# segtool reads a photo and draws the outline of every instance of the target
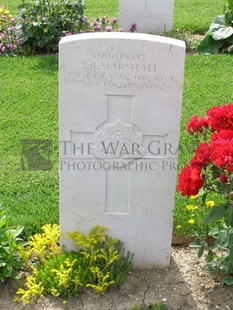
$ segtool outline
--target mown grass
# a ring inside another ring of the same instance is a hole
[[[58,222],[58,118],[58,86],[57,79],[58,69],[56,56],[45,56],[41,57],[13,58],[0,58],[0,97],[1,107],[0,115],[1,156],[0,201],[7,210],[13,224],[25,225],[25,234],[29,235],[38,231],[42,224]],[[206,57],[197,55],[186,57],[183,105],[181,125],[181,144],[184,150],[180,153],[179,166],[185,165],[192,153],[184,151],[192,147],[192,141],[185,131],[185,125],[190,117],[197,113],[201,115],[211,106],[232,101],[233,95],[233,76],[229,73],[233,63],[233,58],[229,56],[212,56]],[[21,171],[21,159],[22,139],[51,139],[53,143],[52,157],[53,165],[52,171]],[[187,222],[186,200],[177,194],[174,216],[174,227],[181,223],[182,227],[180,231],[186,234],[190,232],[190,226]]]
[[[57,57],[49,56],[43,57],[13,58],[0,58],[0,130],[1,142],[0,147],[1,151],[0,164],[1,175],[0,180],[0,202],[4,208],[6,208],[13,224],[19,224],[25,226],[25,234],[28,235],[39,230],[42,224],[46,222],[51,223],[58,222],[58,124]],[[21,170],[21,161],[22,139],[51,139],[53,143],[52,157],[53,167],[52,171],[25,171]]]
[[[205,32],[208,28],[210,23],[215,16],[222,14],[224,5],[227,2],[224,0],[211,0],[213,1],[201,0],[194,1],[186,0],[175,0],[174,13],[174,30],[189,31],[196,32]],[[119,8],[119,0],[86,0],[85,2],[86,8],[85,13],[91,21],[98,17],[106,16],[110,18],[114,16],[118,16]],[[22,0],[1,0],[0,3],[2,5],[6,5],[15,15],[17,12],[17,8],[22,2]]]
[[[8,212],[12,223],[25,226],[25,236],[37,232],[43,223],[58,223],[58,173],[59,169],[58,164],[58,86],[57,79],[58,69],[56,56],[41,56],[39,57],[15,58],[0,58],[0,137],[0,168],[1,172],[0,183],[0,202]],[[189,118],[196,113],[202,115],[209,107],[222,103],[227,103],[233,100],[233,77],[231,73],[233,58],[229,56],[212,56],[188,55],[186,59],[183,105],[181,124],[181,140],[182,150],[179,157],[179,168],[187,163],[191,155],[192,143],[191,137],[186,134],[185,126]],[[196,32],[201,32],[208,28],[210,21],[216,14],[221,14],[224,0],[214,0],[209,3],[205,0],[196,1],[184,0],[175,0],[174,29],[189,30]],[[53,169],[49,171],[21,171],[21,161],[22,139],[51,139],[53,143],[52,155]],[[114,0],[86,0],[87,9],[85,13],[91,20],[100,15],[111,17],[118,15],[118,1]],[[178,232],[190,235],[192,228],[188,221],[189,214],[185,208],[187,200],[177,194],[174,215],[174,228],[179,224],[183,227]],[[8,5],[15,13],[20,0],[2,0],[0,5]]]
[[[174,0],[175,5],[174,8],[174,17],[173,30],[190,31],[196,33],[204,33],[208,29],[210,24],[214,17],[218,15],[222,15],[224,6],[227,0],[210,0],[212,1],[204,0],[198,0],[194,1],[186,0]]]

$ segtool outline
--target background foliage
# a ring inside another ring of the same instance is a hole
[[[74,2],[67,0],[65,1],[55,2],[44,0],[39,1],[25,2],[19,6],[20,17],[19,22],[19,27],[23,34],[25,47],[33,52],[48,53],[57,52],[59,39],[69,33],[76,33],[80,32],[85,21],[83,18],[84,6],[81,0]]]
[[[222,14],[225,0],[214,0],[210,1],[206,0],[199,0],[195,1],[185,0],[175,0],[174,21],[174,29],[179,29],[187,31],[200,32],[200,31],[204,33],[208,28],[211,20],[217,15]],[[86,8],[85,13],[91,20],[97,17],[107,16],[108,17],[118,16],[119,4],[119,0],[86,0],[85,2]],[[23,2],[20,0],[1,0],[1,5],[7,5],[14,13],[17,12],[17,7]]]

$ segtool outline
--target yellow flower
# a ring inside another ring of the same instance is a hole
[[[182,228],[182,226],[180,225],[178,225],[177,224],[176,229],[178,229],[178,230]]]
[[[186,208],[187,210],[192,211],[198,208],[197,206],[191,205],[187,205]]]
[[[190,199],[194,200],[198,198],[198,195],[192,195],[191,194]]]
[[[193,219],[191,219],[187,222],[190,224],[194,224],[195,222],[195,220]]]
[[[210,207],[210,208],[214,207],[215,203],[214,201],[206,201],[206,206]]]

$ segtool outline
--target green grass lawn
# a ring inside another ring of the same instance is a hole
[[[210,1],[206,0],[199,0],[195,1],[187,0],[175,0],[174,19],[174,30],[178,29],[184,31],[201,32],[205,32],[208,28],[210,23],[215,16],[222,14],[224,5],[226,1],[224,0],[214,0]],[[107,16],[108,17],[118,16],[119,6],[119,0],[85,0],[86,8],[85,15],[87,15],[91,21],[97,17]],[[20,0],[1,0],[0,3],[2,5],[6,5],[13,13],[17,13],[17,7],[23,2]]]
[[[1,172],[0,183],[0,203],[7,211],[11,219],[11,223],[25,226],[24,236],[37,232],[44,223],[58,223],[59,192],[58,187],[58,78],[58,63],[57,56],[39,56],[41,57],[13,58],[0,58],[0,168]],[[191,155],[190,149],[192,148],[193,142],[185,132],[185,126],[189,118],[196,113],[203,115],[208,108],[214,105],[226,103],[233,101],[233,78],[231,71],[233,60],[232,56],[213,56],[187,55],[186,60],[182,116],[181,125],[181,139],[182,150],[179,157],[179,168],[187,163]],[[189,0],[175,0],[175,6],[174,29],[191,30],[195,32],[201,32],[207,29],[212,18],[217,14],[221,14],[224,0],[214,0],[210,3],[204,0],[194,2]],[[23,139],[49,139],[53,142],[51,159],[53,163],[53,169],[49,171],[27,171],[21,169],[22,151],[22,143]],[[110,17],[118,15],[118,1],[102,0],[86,0],[87,9],[85,14],[94,19],[97,16],[106,16]],[[174,227],[181,223],[181,233],[189,234],[191,229],[186,208],[187,200],[177,194],[174,215]],[[0,5],[8,5],[10,9],[16,12],[17,5],[22,1],[1,0]]]
[[[58,222],[58,104],[57,57],[47,56],[45,57],[11,58],[0,58],[0,133],[1,139],[0,150],[1,148],[0,165],[1,174],[0,183],[0,203],[7,209],[14,224],[24,225],[26,234],[37,231],[44,222]],[[52,157],[53,167],[52,171],[21,171],[21,161],[22,139],[51,139],[53,143]]]
[[[58,83],[57,79],[58,69],[56,56],[45,56],[43,57],[13,58],[0,58],[0,103],[0,136],[3,137],[1,141],[1,156],[0,201],[3,207],[7,209],[12,223],[25,226],[25,235],[37,232],[43,223],[53,223],[58,222],[58,106]],[[202,115],[211,106],[232,101],[233,95],[233,77],[229,70],[233,65],[233,58],[229,56],[187,56],[186,61],[183,102],[181,137],[181,145],[190,149],[192,141],[185,131],[185,124],[192,115],[198,113]],[[22,139],[51,139],[53,143],[52,154],[53,167],[52,171],[21,171],[21,161]],[[190,228],[187,222],[186,199],[177,194],[175,216],[175,226],[182,224],[182,232],[188,233]],[[186,164],[191,154],[183,150],[180,154],[180,166]]]
[[[209,27],[210,23],[216,15],[222,15],[224,6],[226,2],[225,0],[214,0],[210,1],[206,0],[198,0],[194,1],[190,0],[174,0],[175,4],[174,13],[174,18],[173,29],[176,30],[178,29],[184,31],[191,31],[195,33],[200,33],[198,32],[204,33]]]

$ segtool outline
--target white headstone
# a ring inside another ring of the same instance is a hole
[[[61,242],[68,250],[72,248],[71,242],[66,239],[67,232],[79,230],[83,233],[88,233],[92,226],[98,224],[109,228],[109,234],[124,241],[127,249],[134,253],[134,266],[140,268],[167,267],[170,262],[170,257],[172,230],[172,214],[176,184],[176,171],[178,142],[181,108],[185,47],[182,41],[149,35],[124,33],[88,33],[63,38],[60,43],[60,184],[60,222],[62,233]]]
[[[161,34],[172,30],[173,22],[174,0],[120,0],[119,24],[122,29],[123,27],[125,31],[129,31],[131,23],[137,23],[137,31],[141,33],[146,33]]]

